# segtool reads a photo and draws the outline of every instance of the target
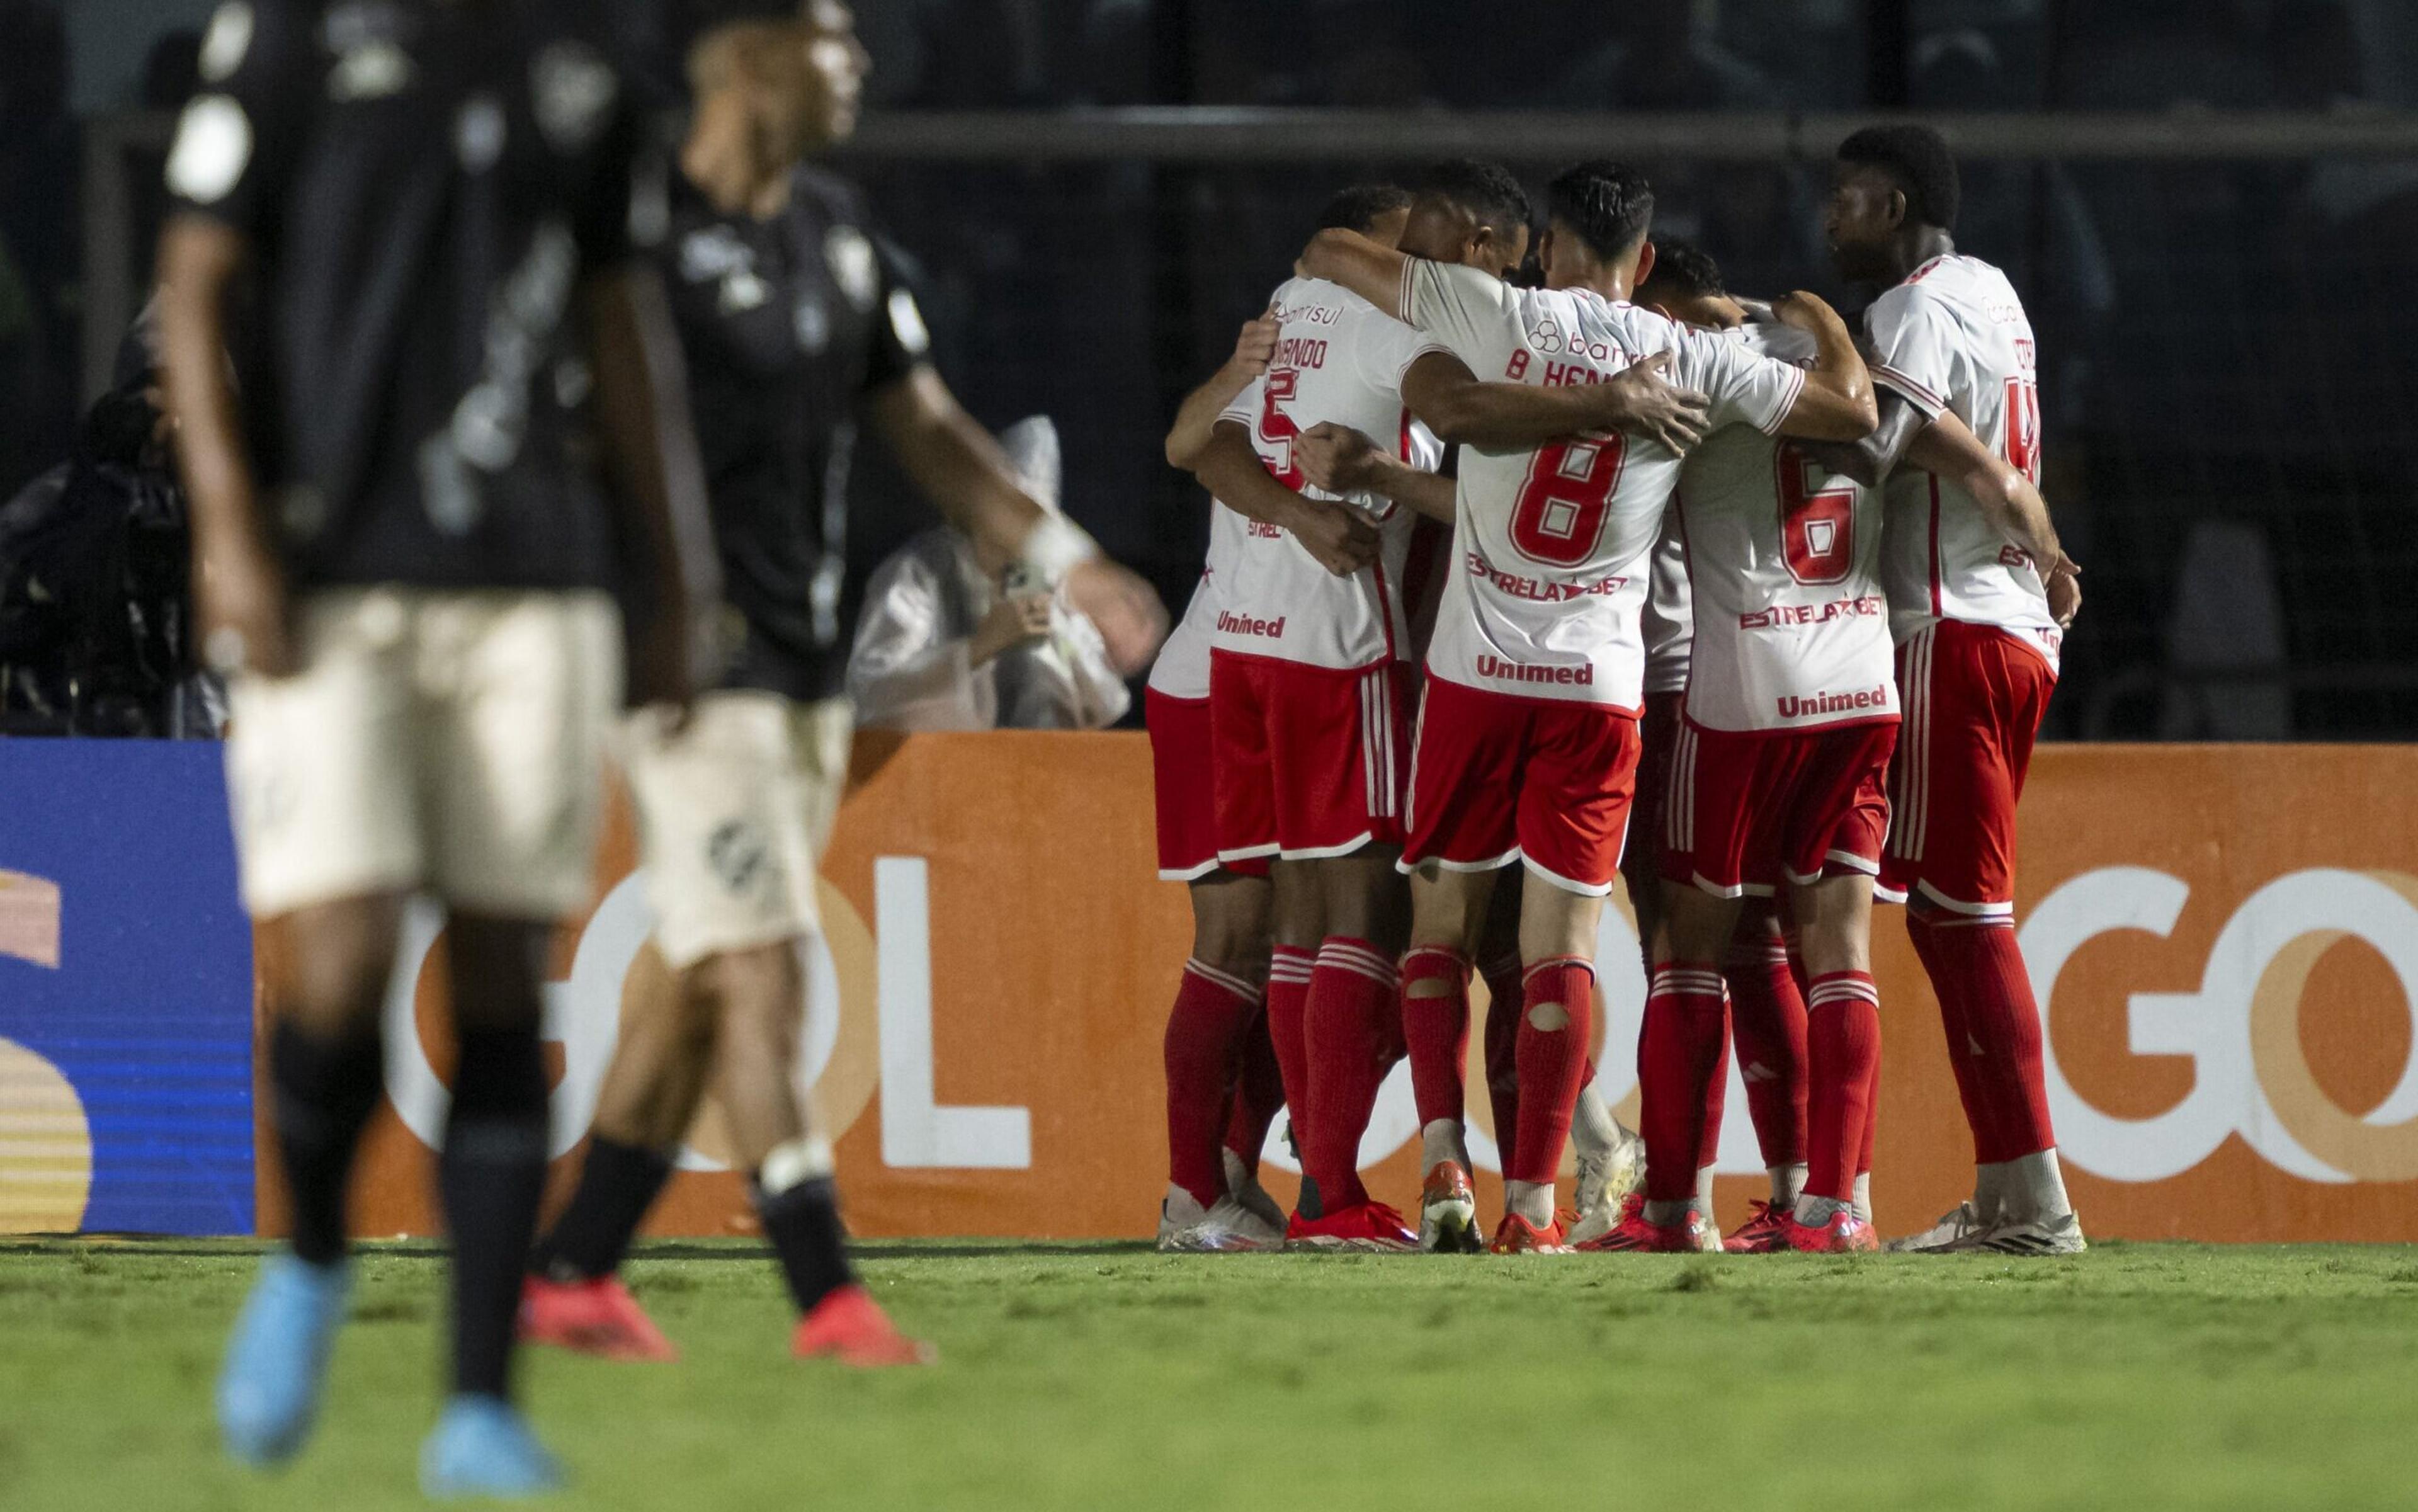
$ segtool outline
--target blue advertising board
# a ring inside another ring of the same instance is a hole
[[[207,742],[0,740],[0,1229],[249,1235],[254,1229],[252,940],[238,897],[220,747]]]

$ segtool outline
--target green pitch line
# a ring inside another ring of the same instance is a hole
[[[748,1245],[659,1245],[632,1267],[634,1286],[687,1356],[676,1367],[614,1366],[542,1353],[524,1367],[532,1417],[577,1478],[557,1507],[711,1512],[803,1509],[1453,1508],[1506,1500],[1613,1507],[2232,1508],[2410,1506],[2418,1382],[2418,1250],[2109,1245],[2077,1260],[1598,1258],[1160,1257],[1138,1246],[968,1242],[867,1245],[866,1275],[901,1321],[941,1344],[944,1363],[930,1371],[862,1375],[786,1359],[786,1316],[770,1266]],[[370,1248],[318,1439],[284,1474],[258,1478],[221,1460],[207,1409],[222,1337],[253,1266],[248,1245],[0,1242],[0,1507],[39,1512],[414,1508],[413,1457],[436,1402],[440,1269],[428,1246]]]

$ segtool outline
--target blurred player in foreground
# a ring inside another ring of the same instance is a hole
[[[458,1054],[437,1176],[453,1257],[451,1397],[421,1456],[422,1487],[433,1496],[534,1494],[561,1478],[510,1401],[513,1317],[547,1161],[547,1075],[540,1045],[541,988],[552,927],[589,895],[603,745],[622,692],[616,557],[634,546],[652,608],[636,667],[641,696],[684,702],[714,592],[696,465],[658,287],[631,241],[633,159],[644,128],[586,5],[391,5],[329,15],[301,0],[253,0],[219,12],[168,164],[176,207],[161,246],[165,364],[194,517],[197,600],[209,656],[235,676],[228,765],[246,905],[267,926],[277,1017],[268,1050],[272,1128],[291,1200],[291,1242],[268,1258],[233,1336],[216,1401],[227,1448],[249,1463],[280,1461],[300,1449],[314,1422],[349,1286],[344,1193],[358,1139],[382,1092],[380,1020],[406,899],[426,890],[449,910],[446,960]],[[227,318],[238,284],[252,293],[257,324]]]
[[[742,638],[727,670],[684,724],[642,713],[630,729],[626,760],[663,953],[679,990],[634,1004],[602,1088],[589,1152],[574,1199],[533,1254],[522,1314],[526,1337],[616,1357],[667,1358],[675,1352],[615,1275],[641,1219],[661,1190],[709,1081],[716,1086],[737,1153],[799,1314],[792,1351],[867,1366],[912,1363],[929,1352],[898,1334],[851,1273],[834,1184],[833,1153],[794,1081],[806,1002],[799,943],[817,927],[816,866],[847,780],[852,720],[842,692],[848,644],[838,619],[844,566],[845,465],[860,409],[995,574],[1018,564],[1039,583],[1064,582],[1128,669],[1150,654],[1162,619],[1147,587],[1098,559],[1087,536],[1032,498],[994,440],[961,409],[928,361],[925,323],[852,187],[803,160],[852,131],[867,62],[845,6],[818,0],[803,20],[727,23],[699,37],[689,56],[696,108],[674,184],[665,275],[692,374],[715,535]]]
[[[1915,125],[1860,130],[1840,147],[1826,228],[1839,275],[1885,289],[1866,315],[1883,415],[1874,436],[1824,461],[1886,491],[1885,571],[1906,723],[1892,775],[1895,813],[1882,884],[1907,900],[1907,929],[1942,1006],[1950,1058],[1975,1142],[1976,1195],[1903,1247],[1928,1252],[1977,1248],[2014,1254],[2074,1254],[2086,1245],[2060,1176],[2045,1092],[2041,1018],[2012,927],[2015,814],[2038,726],[2055,684],[2063,632],[2078,603],[2075,575],[2035,488],[2042,464],[2036,340],[2016,292],[2000,270],[1953,247],[1960,193],[1956,164],[1939,133]],[[1922,451],[1950,415],[2021,475],[2021,487],[1975,476]]]
[[[1269,1025],[1278,1012],[1297,1031],[1308,976],[1308,951],[1288,944],[1271,969],[1269,858],[1219,858],[1216,816],[1217,772],[1211,710],[1211,650],[1217,621],[1228,609],[1252,521],[1212,498],[1208,558],[1193,598],[1153,667],[1145,697],[1152,747],[1160,877],[1187,883],[1194,920],[1194,945],[1168,1023],[1164,1047],[1171,1168],[1159,1223],[1159,1247],[1173,1250],[1241,1250],[1282,1247],[1286,1216],[1255,1179],[1262,1144],[1285,1093]],[[1208,450],[1217,420],[1269,368],[1282,329],[1273,310],[1245,325],[1231,359],[1184,401],[1164,444],[1169,464],[1191,472]],[[1358,185],[1339,192],[1321,212],[1320,224],[1347,226],[1386,242],[1399,238],[1411,196],[1391,185]],[[1311,522],[1307,511],[1298,525],[1329,527],[1359,552],[1374,553],[1375,535],[1340,512]],[[1295,941],[1317,938],[1314,919],[1294,925]]]
[[[1651,552],[1681,457],[1672,447],[1611,430],[1599,408],[1604,381],[1660,355],[1679,387],[1706,396],[1708,429],[1739,422],[1786,434],[1854,439],[1870,432],[1873,409],[1865,373],[1843,325],[1817,300],[1795,298],[1783,308],[1821,341],[1822,361],[1813,375],[1676,326],[1626,302],[1637,278],[1650,267],[1651,194],[1642,177],[1618,164],[1593,161],[1565,172],[1549,187],[1550,225],[1539,253],[1549,288],[1521,291],[1477,270],[1416,260],[1342,233],[1322,233],[1305,266],[1390,309],[1448,349],[1424,358],[1404,377],[1409,410],[1462,448],[1453,573],[1429,654],[1402,865],[1414,875],[1414,946],[1404,973],[1437,974],[1448,991],[1465,978],[1453,955],[1482,915],[1496,870],[1520,862],[1533,874],[1523,898],[1523,1000],[1516,1056],[1521,1088],[1516,1167],[1507,1168],[1507,1212],[1492,1246],[1501,1253],[1566,1248],[1553,1203],[1555,1176],[1591,1047],[1596,926],[1615,875],[1634,778],[1645,652],[1639,623]]]

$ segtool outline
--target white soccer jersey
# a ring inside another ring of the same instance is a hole
[[[1328,421],[1361,432],[1423,471],[1440,466],[1443,450],[1431,432],[1410,419],[1400,396],[1402,374],[1416,359],[1438,346],[1337,283],[1293,278],[1278,289],[1272,306],[1280,327],[1276,353],[1265,374],[1247,387],[1220,418],[1246,425],[1271,476],[1309,497],[1333,498],[1308,484],[1293,456],[1295,437]],[[1217,649],[1339,669],[1354,669],[1408,657],[1409,631],[1402,584],[1415,518],[1413,512],[1377,495],[1342,498],[1378,527],[1382,539],[1378,561],[1348,579],[1335,577],[1283,528],[1247,520],[1237,562],[1212,625]]]
[[[1204,569],[1181,619],[1163,645],[1152,667],[1147,686],[1164,696],[1184,699],[1206,699],[1210,694],[1210,651],[1217,617],[1224,603],[1226,587],[1232,580],[1248,522],[1237,512],[1212,500],[1209,542]]]
[[[1898,710],[1889,615],[1880,584],[1882,508],[1876,494],[1828,472],[1791,443],[1735,426],[1712,434],[1685,460],[1676,496],[1697,620],[1685,712],[1695,725],[1724,731],[1806,729],[1896,717]],[[1723,339],[1775,359],[1809,366],[1818,352],[1814,339],[1785,325],[1752,324],[1721,333]]]
[[[1658,443],[1606,433],[1519,452],[1461,451],[1454,559],[1427,665],[1431,674],[1475,688],[1541,699],[1603,704],[1634,712],[1642,702],[1645,653],[1641,619],[1646,596],[1647,555],[1659,537],[1681,458]],[[1626,302],[1615,303],[1585,290],[1522,290],[1473,269],[1415,260],[1407,266],[1400,307],[1412,324],[1446,344],[1481,379],[1547,386],[1601,382],[1656,353],[1672,354],[1671,382],[1709,395],[1711,427],[1743,424],[1769,434],[1784,420],[1805,381],[1804,372]]]
[[[1651,557],[1647,596],[1643,617],[1645,663],[1643,689],[1648,695],[1682,693],[1688,683],[1694,631],[1692,603],[1684,545],[1679,533],[1676,512],[1669,512]]]
[[[1875,378],[1931,418],[1952,409],[1984,445],[2037,481],[2042,463],[2041,415],[2034,335],[2017,294],[2000,269],[1974,258],[1951,254],[1933,260],[1875,301],[1866,317],[1875,357]],[[1922,469],[1899,468],[1885,483],[1888,521],[1884,580],[1899,641],[1941,618],[1997,626],[2023,638],[2057,664],[2061,637],[2030,556],[1995,528],[1969,495]]]

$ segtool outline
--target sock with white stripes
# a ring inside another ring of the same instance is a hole
[[[1307,1041],[1307,1001],[1316,952],[1279,943],[1274,947],[1265,991],[1267,1027],[1283,1090],[1292,1143],[1297,1161],[1308,1149],[1312,1108]],[[1321,1213],[1314,1183],[1306,1183],[1300,1207],[1307,1216]]]
[[[1357,1173],[1358,1151],[1391,1050],[1400,1041],[1399,980],[1395,963],[1365,940],[1333,935],[1322,945],[1310,981],[1305,1017],[1310,1101],[1315,1113],[1303,1152],[1304,1171],[1317,1183],[1326,1214],[1369,1200]]]
[[[1646,1196],[1655,1202],[1672,1203],[1692,1199],[1701,1159],[1708,1085],[1724,1053],[1727,1036],[1723,981],[1710,964],[1674,962],[1657,971],[1652,979],[1640,1042],[1641,1123],[1647,1153]]]
[[[1205,1210],[1224,1190],[1222,1146],[1246,1036],[1260,1011],[1259,991],[1251,982],[1195,959],[1187,960],[1167,1025],[1163,1047],[1171,1183],[1191,1195]]]
[[[1877,992],[1871,974],[1860,971],[1839,971],[1814,977],[1809,992],[1809,1063],[1808,1177],[1798,1208],[1807,1197],[1839,1202],[1851,1202],[1876,1086],[1881,1046]]]

